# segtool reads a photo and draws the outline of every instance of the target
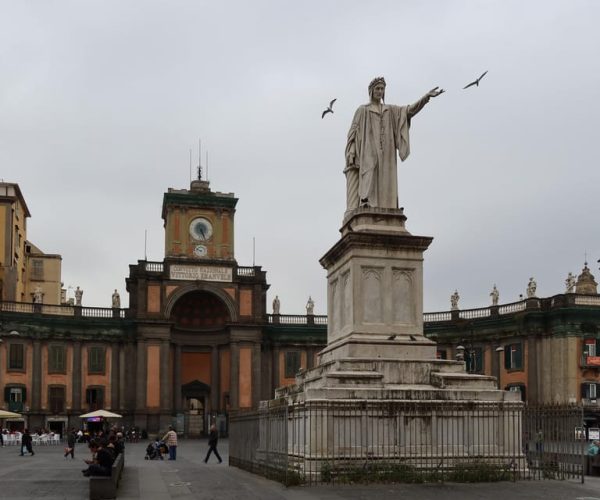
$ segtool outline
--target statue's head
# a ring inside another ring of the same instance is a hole
[[[385,102],[385,89],[386,83],[384,77],[375,77],[370,83],[368,87],[369,95],[370,99],[373,99],[373,92],[376,86],[377,87],[382,88],[381,101]]]

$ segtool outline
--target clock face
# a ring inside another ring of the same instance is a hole
[[[213,231],[213,227],[209,220],[203,217],[199,217],[192,220],[189,227],[189,231],[191,236],[194,240],[203,241],[208,241],[212,237]]]
[[[207,247],[203,245],[197,245],[194,249],[194,255],[198,257],[205,257],[207,254]]]

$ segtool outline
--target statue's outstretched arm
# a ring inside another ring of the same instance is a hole
[[[439,87],[435,87],[417,101],[407,107],[408,117],[410,118],[418,113],[429,101],[432,97],[436,97],[445,92],[444,89],[440,89]]]

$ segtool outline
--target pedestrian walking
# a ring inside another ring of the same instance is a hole
[[[72,459],[74,459],[74,450],[77,437],[75,433],[74,428],[69,434],[67,438],[67,447],[65,448],[65,452],[64,457],[66,459],[70,453]]]
[[[207,464],[211,453],[213,451],[219,462],[218,463],[222,463],[222,460],[217,450],[218,436],[217,426],[213,423],[210,428],[209,439],[208,443],[209,445],[209,449],[204,462]]]
[[[32,448],[32,438],[30,434],[28,429],[25,429],[21,439],[21,451],[20,455],[24,457],[24,447],[31,455],[31,456],[35,455]]]
[[[177,434],[174,430],[173,426],[169,425],[169,431],[164,435],[162,439],[168,447],[169,455],[169,460],[176,460],[177,442]]]

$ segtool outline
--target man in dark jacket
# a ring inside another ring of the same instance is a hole
[[[64,456],[66,459],[70,453],[71,456],[73,460],[74,458],[74,451],[76,440],[76,435],[74,429],[72,429],[67,438],[67,447],[66,447]]]
[[[218,440],[218,433],[216,425],[212,424],[210,428],[209,439],[208,443],[209,445],[209,449],[204,462],[207,463],[210,456],[211,452],[214,452],[219,462],[217,463],[222,463],[222,460],[216,448]]]
[[[32,456],[35,455],[32,448],[32,438],[30,434],[29,433],[28,429],[25,429],[21,439],[21,451],[20,455],[24,457],[24,453],[23,449],[26,448],[27,452],[29,452]]]
[[[106,449],[101,441],[91,440],[89,444],[89,448],[92,454],[95,458],[86,461],[90,466],[86,469],[82,470],[83,475],[87,477],[90,476],[110,476],[114,459],[111,453]]]

